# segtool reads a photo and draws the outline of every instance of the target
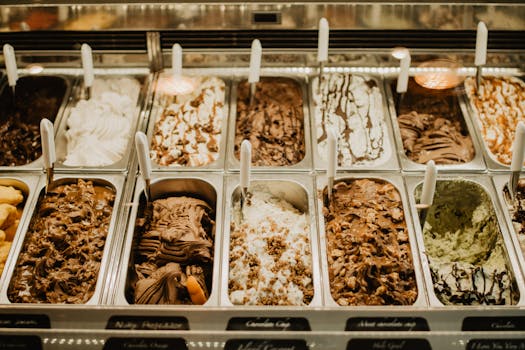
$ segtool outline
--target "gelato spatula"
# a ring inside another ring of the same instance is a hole
[[[486,58],[488,38],[488,31],[487,27],[484,22],[480,21],[477,27],[476,43],[475,56],[476,76],[477,92],[478,96],[480,95],[480,91],[482,76],[482,68],[486,63]]]
[[[146,135],[142,132],[137,132],[135,136],[135,145],[137,150],[137,154],[141,175],[144,181],[145,187],[145,191],[144,191],[147,203],[150,204],[152,200],[151,193],[151,163],[149,153],[149,148],[147,139]]]
[[[45,193],[47,194],[51,184],[53,182],[54,168],[54,163],[56,160],[56,156],[54,138],[54,127],[52,122],[45,118],[41,120],[40,125],[42,152],[44,163],[44,167],[47,176],[47,180],[45,189]]]
[[[516,195],[520,174],[524,160],[525,146],[525,125],[523,122],[519,122],[516,129],[512,152],[511,170],[510,185],[510,194],[512,199],[514,199]]]
[[[319,22],[318,39],[318,47],[317,60],[319,64],[319,68],[318,87],[320,90],[322,77],[324,69],[324,65],[328,58],[329,36],[329,26],[328,22],[325,18],[321,18]]]
[[[260,71],[262,51],[262,47],[260,41],[256,39],[252,41],[251,50],[250,62],[249,75],[248,81],[250,85],[250,106],[252,106],[254,102],[256,90],[256,84],[260,79]]]
[[[247,196],[250,183],[251,161],[251,150],[252,152],[251,144],[249,140],[243,140],[241,144],[240,161],[240,180],[241,194],[240,205],[241,221],[242,219],[242,214],[245,201]]]
[[[172,47],[172,72],[175,79],[180,78],[182,75],[182,49],[181,45],[176,43]]]
[[[425,171],[424,181],[421,195],[420,199],[420,203],[415,206],[419,211],[419,216],[421,227],[423,227],[427,216],[428,210],[432,204],[436,185],[437,169],[433,160],[430,160],[427,164]]]
[[[407,92],[409,76],[409,70],[411,62],[411,56],[408,48],[404,53],[404,55],[400,59],[400,72],[398,77],[396,89],[397,95],[397,101],[398,112],[399,114],[399,109],[405,94]]]
[[[92,53],[91,47],[85,43],[81,47],[81,53],[82,63],[84,75],[84,80],[85,96],[88,101],[91,98],[93,81],[94,81],[94,73]]]
[[[10,86],[12,93],[12,107],[14,111],[16,104],[15,106],[16,100],[15,95],[16,85],[18,78],[16,59],[14,49],[10,44],[4,44],[3,49],[3,54],[7,72],[8,80],[8,85]]]
[[[338,161],[338,156],[337,141],[338,139],[336,133],[333,128],[329,128],[327,132],[328,132],[328,164],[327,168],[328,188],[328,199],[330,204],[332,200],[334,182]]]

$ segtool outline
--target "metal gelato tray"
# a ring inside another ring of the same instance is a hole
[[[132,118],[126,147],[122,157],[117,161],[109,165],[103,166],[69,166],[64,164],[68,150],[67,132],[69,128],[68,121],[72,110],[81,99],[83,92],[83,79],[79,78],[73,90],[73,98],[67,106],[60,124],[55,124],[56,134],[55,142],[56,144],[56,154],[57,160],[55,164],[56,171],[71,173],[90,172],[122,172],[127,170],[130,162],[130,158],[134,148],[134,134],[138,127],[139,131],[148,115],[152,91],[153,75],[145,68],[140,70],[139,74],[135,68],[133,71],[126,69],[95,69],[95,80],[100,78],[107,79],[127,78],[136,79],[141,85]]]
[[[525,303],[525,289],[522,275],[519,272],[519,268],[516,262],[516,257],[511,239],[505,223],[500,208],[496,203],[496,196],[492,182],[488,176],[482,175],[471,175],[458,173],[454,174],[438,175],[437,181],[451,181],[460,180],[469,182],[477,186],[482,190],[486,192],[490,200],[493,211],[492,215],[496,217],[499,233],[502,239],[503,257],[505,264],[505,268],[509,268],[511,289],[518,293],[517,300],[514,304],[499,306],[505,308],[510,308],[514,306],[523,306]],[[468,308],[472,309],[481,308],[487,308],[492,306],[486,305],[463,305],[459,303],[449,306],[445,305],[437,296],[434,287],[433,274],[430,269],[430,257],[427,255],[423,233],[418,215],[416,204],[415,191],[417,187],[422,185],[423,181],[423,176],[418,176],[414,175],[405,177],[406,186],[411,209],[414,216],[414,226],[416,230],[416,235],[421,256],[420,256],[428,294],[429,298],[430,306],[437,306],[451,308]],[[467,193],[458,194],[459,198],[463,198]],[[477,215],[483,215],[480,211]],[[436,191],[435,200],[438,191]]]
[[[123,175],[99,174],[83,174],[79,176],[75,176],[71,174],[56,175],[51,187],[75,183],[79,178],[88,181],[92,181],[95,186],[101,186],[113,191],[115,195],[108,231],[103,249],[103,253],[97,277],[95,289],[93,295],[84,305],[99,305],[102,297],[108,276],[106,274],[112,247],[113,238],[116,234],[117,220],[125,178]],[[12,258],[7,270],[4,274],[4,281],[0,288],[0,303],[5,304],[19,304],[17,303],[11,303],[7,295],[16,266],[26,239],[26,235],[33,218],[38,209],[39,199],[44,197],[46,180],[43,175],[40,182],[37,187],[38,192],[35,191],[33,200],[30,208],[26,209],[25,217],[24,230],[20,232],[16,249],[11,251]]]
[[[285,176],[277,174],[267,174],[257,173],[252,176],[249,193],[256,189],[265,193],[277,200],[283,200],[300,212],[305,214],[306,223],[309,227],[308,241],[310,251],[313,297],[304,310],[322,306],[322,295],[319,259],[318,239],[315,221],[315,212],[313,186],[313,179],[310,175],[292,174]],[[226,177],[225,186],[226,190],[225,197],[223,235],[223,248],[222,253],[220,305],[242,309],[246,307],[262,308],[261,306],[242,304],[244,305],[234,305],[231,300],[230,293],[230,259],[232,231],[235,213],[233,207],[240,200],[239,175],[231,175]],[[280,308],[271,302],[268,306],[264,304],[263,308]],[[283,286],[285,290],[292,292],[289,286]],[[256,242],[246,242],[250,245]],[[264,279],[268,276],[259,276]],[[271,244],[269,239],[266,244]],[[302,242],[296,242],[297,246]],[[251,200],[250,196],[247,200]]]
[[[292,165],[286,166],[258,166],[252,165],[252,171],[257,172],[282,171],[289,171],[293,172],[300,171],[310,171],[312,167],[311,142],[311,137],[308,106],[308,97],[305,79],[303,76],[294,75],[287,73],[282,73],[284,69],[277,69],[273,71],[269,70],[262,70],[261,79],[283,78],[287,78],[291,79],[299,84],[303,100],[303,106],[302,110],[303,114],[304,143],[305,151],[304,157],[298,162]],[[226,161],[226,169],[233,171],[238,171],[240,167],[240,161],[235,155],[235,140],[236,134],[237,112],[238,84],[246,80],[246,77],[235,76],[232,82],[232,91],[230,101],[229,130],[228,131],[228,145]],[[252,155],[256,150],[252,144]]]
[[[29,220],[28,220],[30,209],[32,205],[37,187],[40,181],[41,175],[32,175],[25,173],[14,173],[10,174],[3,174],[0,178],[0,186],[10,186],[22,192],[24,199],[22,203],[17,206],[18,208],[22,207],[22,213],[20,219],[13,237],[9,253],[5,258],[4,270],[0,272],[0,286],[3,286],[6,282],[3,277],[7,274],[3,272],[7,271],[14,258],[14,252],[18,251],[18,247],[22,240],[19,237],[23,235],[22,233],[26,230]]]
[[[513,223],[511,211],[513,205],[512,204],[510,199],[503,191],[508,190],[508,186],[510,179],[510,175],[494,174],[492,177],[495,187],[496,194],[502,210],[508,229],[509,235],[515,250],[518,262],[521,267],[521,271],[525,279],[525,250],[521,246],[520,241],[517,230]],[[520,180],[524,182],[525,176],[521,175]]]
[[[383,136],[381,148],[383,154],[374,160],[366,161],[356,164],[352,164],[340,165],[338,168],[342,170],[363,171],[377,170],[388,171],[395,171],[399,170],[399,165],[397,157],[396,147],[390,119],[388,113],[387,98],[384,89],[384,85],[380,76],[358,73],[331,73],[326,72],[324,76],[336,74],[348,75],[361,77],[368,81],[372,81],[379,90],[381,101],[381,105],[377,107],[382,110],[384,127],[381,133]],[[318,75],[310,77],[309,81],[310,103],[311,116],[310,116],[312,136],[312,147],[314,166],[315,170],[326,170],[327,166],[328,151],[326,151],[325,159],[321,158],[317,141],[320,136],[319,133],[321,126],[321,122],[318,127],[317,115],[321,113],[315,102],[315,91],[318,90]],[[370,136],[361,134],[354,137],[368,140]],[[363,151],[363,147],[356,147],[359,151]],[[358,97],[353,96],[355,101]],[[370,145],[374,142],[370,140]],[[346,125],[349,122],[347,118]],[[365,146],[368,151],[368,145]]]
[[[222,113],[221,130],[221,135],[219,145],[218,158],[210,163],[200,166],[195,166],[174,164],[166,166],[158,164],[155,160],[151,161],[153,171],[196,171],[219,170],[223,170],[226,154],[227,145],[228,117],[230,94],[230,77],[212,68],[208,70],[204,69],[194,70],[185,68],[184,72],[190,77],[216,77],[222,80],[225,85]],[[154,132],[156,123],[163,114],[165,110],[170,104],[170,99],[174,94],[167,93],[160,91],[161,78],[171,73],[171,70],[166,73],[161,73],[156,80],[153,104],[148,124],[147,131],[148,140],[150,145],[150,149],[152,149],[152,140],[154,136]]]
[[[209,307],[218,306],[221,241],[222,213],[222,190],[223,180],[221,175],[208,173],[193,173],[191,174],[156,174],[152,177],[151,194],[153,200],[170,197],[189,196],[203,200],[215,210],[215,225],[213,255],[213,262],[211,282],[211,292],[203,307]],[[134,305],[153,309],[160,305],[148,304],[139,305],[129,301],[132,297],[131,285],[135,275],[133,269],[135,262],[134,256],[137,245],[136,240],[136,223],[140,215],[144,213],[146,206],[143,181],[141,177],[137,177],[133,200],[126,233],[122,257],[118,268],[115,288],[113,297],[108,299],[117,305]],[[172,307],[199,308],[200,306],[173,304]],[[164,303],[163,308],[170,307]]]
[[[462,107],[465,115],[470,115],[472,120],[472,130],[474,130],[485,159],[487,166],[490,171],[510,171],[510,164],[505,164],[498,160],[494,154],[489,148],[487,143],[482,133],[483,127],[478,114],[477,110],[473,104],[473,101],[469,98],[467,93],[465,92],[462,99],[463,100]],[[502,76],[492,75],[492,76],[509,78],[518,82],[521,86],[523,91],[525,91],[525,87],[524,76]],[[507,129],[511,127],[505,124],[502,128]],[[508,107],[513,108],[520,109],[520,106]],[[499,143],[501,140],[497,140]]]
[[[457,108],[461,110],[462,117],[460,121],[463,129],[467,131],[471,138],[475,154],[472,160],[466,163],[450,164],[436,164],[438,171],[445,172],[484,172],[486,169],[483,159],[481,148],[475,135],[471,121],[467,114],[466,115],[462,105],[461,100],[458,95]],[[392,84],[397,80],[391,75],[387,75],[384,80],[385,88],[388,100],[388,106],[390,113],[391,120],[396,142],[401,165],[403,171],[411,172],[416,171],[424,171],[426,165],[418,163],[413,161],[406,155],[398,122],[395,99],[394,100],[395,92],[392,88]]]
[[[335,301],[331,291],[330,268],[328,264],[328,244],[325,229],[324,206],[325,196],[323,192],[327,187],[327,177],[324,175],[317,176],[316,183],[317,190],[316,197],[321,255],[321,266],[324,296],[326,306],[341,308],[345,307],[352,308],[377,308],[394,306],[400,309],[413,306],[416,307],[423,307],[427,306],[427,296],[424,285],[424,281],[418,251],[418,247],[409,204],[401,175],[394,173],[372,173],[362,174],[340,173],[334,181],[334,185],[340,182],[350,182],[361,179],[368,179],[392,185],[397,191],[401,199],[403,214],[408,235],[408,242],[412,257],[412,262],[417,292],[417,296],[412,305],[399,305],[395,304],[387,305],[352,305],[344,306],[340,305]],[[370,198],[367,200],[374,200]]]
[[[23,70],[19,70],[20,79],[28,78],[29,79],[34,78],[38,79],[42,78],[55,79],[64,83],[64,92],[63,96],[56,96],[61,97],[61,101],[59,105],[58,112],[54,118],[48,118],[55,124],[55,135],[56,133],[56,127],[61,121],[72,92],[72,87],[76,80],[76,76],[71,74],[65,70],[55,70],[52,75],[48,73],[34,74],[22,74]],[[37,171],[43,169],[43,159],[42,156],[27,164],[18,166],[0,166],[0,171]],[[0,90],[3,94],[4,89],[9,89],[9,87],[6,80]],[[40,126],[38,123],[38,127],[40,130]]]

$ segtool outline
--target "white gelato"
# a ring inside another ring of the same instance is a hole
[[[242,211],[242,221],[240,214],[240,203],[236,203],[234,210],[235,221],[232,225],[230,244],[229,296],[232,304],[249,305],[308,305],[313,296],[312,271],[312,264],[309,234],[309,227],[306,214],[298,210],[291,204],[283,199],[274,197],[261,186],[254,185]]]
[[[318,88],[318,78],[314,79],[312,85],[315,110],[315,126],[318,154],[321,160],[326,161],[328,156],[327,130],[332,127],[338,136],[338,157],[340,166],[378,165],[386,161],[390,157],[391,147],[387,130],[381,93],[375,81],[367,80],[364,76],[339,73],[323,74],[321,89]]]
[[[66,137],[67,141],[67,154],[63,163],[67,166],[78,166],[97,167],[110,165],[120,160],[128,148],[137,108],[137,102],[141,86],[137,79],[127,78],[96,78],[92,87],[92,97],[88,100],[80,100],[72,110],[67,121]]]

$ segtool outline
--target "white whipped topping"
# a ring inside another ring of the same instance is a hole
[[[67,166],[107,166],[119,161],[127,150],[136,110],[136,105],[140,90],[140,84],[136,79],[126,78],[96,78],[93,84],[91,99],[78,101],[77,105],[72,109],[67,122],[68,129],[66,133],[67,145],[67,154],[63,163]]]

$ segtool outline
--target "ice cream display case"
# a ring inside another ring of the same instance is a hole
[[[523,180],[518,181],[516,193],[510,185],[523,174],[510,165],[517,122],[525,122],[524,69],[525,4],[520,2],[406,3],[397,2],[259,3],[82,2],[71,5],[45,1],[0,2],[0,42],[14,47],[18,78],[14,87],[10,60],[0,57],[0,260],[0,349],[352,349],[525,349],[525,270],[523,222]],[[44,117],[53,121],[56,159],[52,171],[45,170],[39,124]],[[427,161],[436,163],[437,181],[432,204],[421,203]],[[486,63],[476,64],[476,25],[483,20],[489,29]],[[139,167],[133,133],[144,132],[152,176]],[[323,16],[331,29],[326,61],[318,57],[318,26]],[[259,38],[262,48],[259,78],[252,82],[252,40]],[[251,169],[248,186],[244,182],[242,140],[251,141]],[[397,87],[403,75],[399,63],[410,53],[406,92]],[[84,42],[92,48],[92,85],[83,49]],[[338,163],[332,180],[330,162]]]

